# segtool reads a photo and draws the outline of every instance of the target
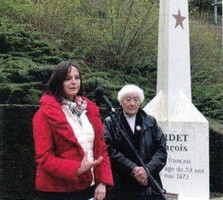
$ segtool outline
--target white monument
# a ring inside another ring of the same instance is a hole
[[[209,200],[209,127],[208,122],[205,118],[196,108],[192,103],[191,92],[190,57],[189,33],[188,0],[160,0],[159,33],[158,68],[157,81],[157,94],[155,98],[145,106],[144,110],[155,117],[166,135],[167,141],[167,149],[168,153],[167,164],[162,171],[161,175],[164,187],[168,193],[173,194],[177,200]]]

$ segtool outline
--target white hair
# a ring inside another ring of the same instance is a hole
[[[118,93],[117,99],[121,105],[122,100],[127,94],[132,93],[137,93],[139,95],[140,103],[141,104],[143,103],[144,99],[144,93],[142,89],[135,85],[131,84],[127,85],[126,85],[123,87],[121,89]]]

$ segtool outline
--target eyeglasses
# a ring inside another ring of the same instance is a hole
[[[141,100],[137,97],[126,97],[124,98],[127,102],[131,102],[132,100],[136,103],[139,103],[140,101]]]

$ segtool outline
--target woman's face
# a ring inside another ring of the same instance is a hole
[[[72,66],[65,79],[63,83],[63,90],[66,96],[71,100],[73,100],[75,96],[79,91],[81,83],[80,76],[78,69],[76,67]]]
[[[130,93],[123,97],[122,102],[121,100],[121,105],[124,113],[129,116],[135,115],[137,113],[140,106],[140,99],[138,94],[133,92],[134,93]]]

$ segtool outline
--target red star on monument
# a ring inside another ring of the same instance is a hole
[[[176,14],[172,14],[175,19],[176,19],[176,23],[175,28],[180,25],[182,28],[183,29],[184,29],[183,25],[183,21],[187,18],[182,16],[181,15],[180,10],[179,8],[177,16]]]

